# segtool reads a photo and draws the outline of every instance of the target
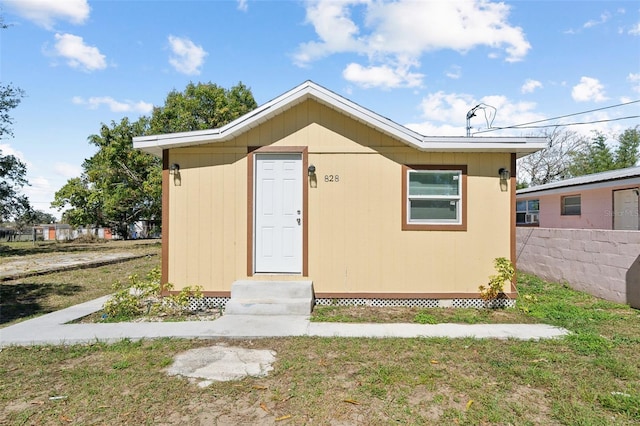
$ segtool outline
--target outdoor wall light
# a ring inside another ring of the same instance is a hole
[[[309,186],[312,188],[317,188],[317,178],[315,172],[316,172],[316,168],[312,163],[308,168]]]
[[[510,176],[510,171],[505,168],[500,168],[498,171],[499,176],[501,180],[505,181],[509,180]]]
[[[175,172],[179,173],[180,167],[180,165],[176,163],[174,163],[170,165],[169,170],[172,172],[177,173]]]

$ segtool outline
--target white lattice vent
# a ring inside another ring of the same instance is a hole
[[[224,310],[225,304],[231,299],[228,297],[209,297],[195,298],[191,297],[188,307],[190,311],[199,311],[211,309],[217,309]]]
[[[322,298],[315,300],[316,305],[327,306],[358,306],[381,307],[407,307],[430,308],[446,307],[461,308],[503,308],[515,306],[515,300],[507,299],[500,299],[489,302],[479,299],[368,299],[364,298],[342,299],[336,299]]]
[[[512,299],[500,299],[489,302],[479,299],[400,299],[356,298],[343,299],[319,298],[314,300],[316,305],[325,306],[357,306],[380,307],[407,307],[430,308],[446,307],[461,308],[505,308],[515,306],[516,301]],[[224,310],[226,303],[231,299],[228,297],[205,297],[201,298],[191,298],[188,309],[196,311],[211,309],[219,309]]]

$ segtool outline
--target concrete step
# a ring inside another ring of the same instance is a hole
[[[231,298],[246,299],[279,298],[313,298],[313,290],[312,281],[264,281],[238,280],[232,284],[231,293]]]
[[[225,307],[225,315],[310,315],[313,305],[313,301],[309,299],[303,299],[297,298],[295,299],[282,299],[278,300],[260,299],[248,299],[236,300],[232,299],[228,301]]]
[[[311,281],[260,281],[240,280],[233,283],[231,290],[231,298],[227,303],[225,309],[225,315],[310,315],[314,301],[313,285]]]

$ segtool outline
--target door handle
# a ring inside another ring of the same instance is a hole
[[[299,218],[295,219],[297,220],[298,225],[301,225],[301,219]]]

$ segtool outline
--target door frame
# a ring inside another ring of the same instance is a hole
[[[276,153],[287,154],[300,154],[302,163],[301,173],[302,197],[302,276],[308,276],[308,190],[309,186],[308,179],[308,147],[304,146],[264,146],[262,147],[249,147],[247,157],[247,264],[247,276],[251,277],[255,275],[255,239],[254,232],[255,196],[254,192],[255,176],[255,154],[272,154]]]
[[[634,186],[635,187],[613,189],[611,198],[612,202],[611,206],[612,206],[611,210],[612,214],[611,229],[616,230],[615,226],[616,224],[616,216],[615,193],[619,191],[628,191],[626,190],[635,191],[639,191],[640,187]],[[638,200],[638,215],[640,215],[640,197]],[[640,221],[640,217],[637,216],[639,221]],[[640,195],[637,194],[638,198]]]

